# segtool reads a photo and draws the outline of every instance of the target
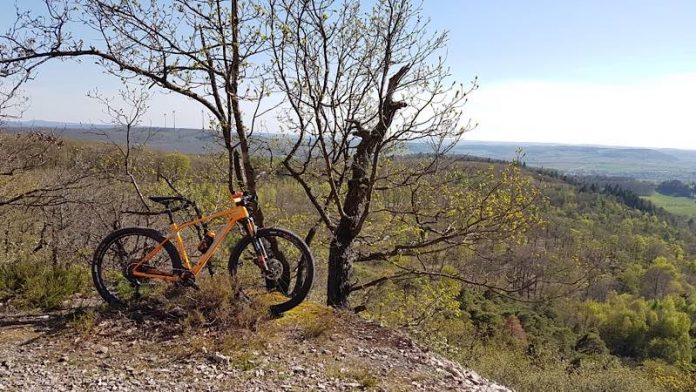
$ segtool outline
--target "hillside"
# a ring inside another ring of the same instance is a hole
[[[220,145],[216,143],[216,136],[209,130],[177,128],[146,127],[148,128],[136,128],[133,134],[133,144],[146,143],[149,148],[165,151],[175,151],[194,154],[201,153],[208,153],[220,150]],[[31,122],[10,122],[3,127],[5,131],[11,133],[22,133],[34,131],[48,132],[68,139],[87,141],[99,141],[104,142],[109,140],[119,143],[125,143],[125,132],[109,125],[94,124],[61,123],[42,121]]]
[[[522,160],[530,166],[549,168],[559,170],[569,174],[584,175],[628,176],[633,178],[657,181],[676,178],[691,181],[696,180],[696,151],[665,149],[637,148],[600,146],[518,143],[463,142],[454,149],[454,153],[471,155],[496,159],[509,160],[516,158],[518,149],[524,153]]]
[[[255,391],[404,391],[411,390],[504,392],[508,389],[484,379],[475,373],[422,347],[403,334],[348,313],[340,313],[318,305],[306,304],[277,319],[262,319],[245,328],[222,331],[213,329],[184,329],[181,316],[141,314],[91,313],[19,317],[3,315],[0,325],[0,390],[108,390],[179,391],[202,390]]]
[[[73,391],[408,392],[696,392],[696,140],[692,98],[696,89],[696,2],[530,2],[369,0],[214,0],[17,0],[0,6],[0,178],[0,391]]]
[[[696,151],[671,149],[634,148],[614,146],[591,146],[575,145],[499,142],[484,142],[464,140],[451,151],[456,154],[508,161],[515,159],[521,150],[524,155],[523,160],[528,166],[556,169],[569,174],[586,175],[628,176],[634,178],[655,181],[678,179],[691,182],[696,181]],[[177,151],[187,153],[207,153],[220,150],[220,145],[216,140],[216,136],[211,130],[151,127],[138,129],[135,139],[146,140],[150,148],[166,151]],[[103,135],[106,130],[115,141],[122,139],[118,131],[106,125],[63,123],[40,121],[28,121],[26,122],[8,122],[5,129],[10,132],[19,133],[37,129],[51,132],[64,137],[81,140],[103,141],[107,139]],[[428,144],[412,142],[407,145],[409,153],[427,153],[431,150]],[[257,134],[257,138],[264,140],[274,137],[273,134]]]
[[[351,305],[359,314],[332,312],[320,305],[326,302],[327,262],[330,233],[319,229],[311,245],[317,267],[314,288],[305,307],[274,321],[263,313],[247,312],[232,295],[213,295],[189,289],[170,297],[185,304],[156,306],[165,313],[140,312],[118,315],[103,311],[91,281],[89,264],[97,244],[116,227],[147,226],[166,229],[169,222],[128,212],[144,207],[123,170],[119,152],[113,145],[38,137],[0,136],[1,153],[17,160],[14,151],[44,154],[37,168],[28,163],[0,184],[0,215],[8,226],[0,235],[0,307],[4,353],[11,359],[0,371],[20,383],[28,380],[21,372],[34,368],[43,375],[30,382],[52,381],[51,372],[85,375],[88,383],[117,379],[133,370],[148,369],[143,377],[167,363],[164,372],[184,369],[183,380],[204,380],[217,359],[231,364],[226,377],[211,376],[211,383],[233,383],[229,388],[254,388],[251,380],[268,381],[272,391],[295,379],[317,389],[360,388],[355,383],[387,389],[393,384],[404,390],[438,390],[452,381],[423,355],[448,359],[517,391],[693,391],[696,386],[696,226],[664,211],[637,206],[638,196],[615,185],[609,190],[594,177],[590,186],[554,172],[483,160],[454,160],[448,171],[439,173],[448,183],[424,192],[434,198],[421,201],[420,208],[455,208],[439,220],[446,225],[477,221],[483,213],[494,215],[517,207],[516,214],[498,225],[472,231],[472,239],[433,255],[426,253],[354,263],[353,279],[364,288],[351,293]],[[198,201],[205,211],[218,210],[229,194],[223,173],[227,162],[219,157],[166,152],[146,148],[134,150],[135,175],[145,196],[173,194],[163,176],[171,178],[185,195]],[[317,218],[301,187],[269,161],[259,157],[257,163],[264,171],[258,194],[269,223],[305,235]],[[423,238],[416,225],[389,211],[403,199],[400,189],[386,189],[373,200],[379,212],[366,221],[367,232],[357,249],[358,255],[381,250],[397,235],[407,239]],[[77,304],[79,312],[74,316],[36,321],[16,319],[23,312],[72,312]],[[389,164],[407,169],[421,163],[418,156],[399,156]],[[226,272],[229,247],[225,247],[213,265]],[[402,347],[399,336],[412,339],[419,352]],[[353,362],[342,370],[333,366],[345,356]],[[25,205],[2,205],[3,200],[21,200]],[[317,359],[325,368],[313,373]],[[70,351],[61,361],[61,349]],[[127,358],[138,365],[122,364]],[[218,290],[231,285],[211,285]]]

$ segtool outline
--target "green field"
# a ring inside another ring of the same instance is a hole
[[[696,200],[691,198],[667,196],[656,192],[650,196],[645,198],[659,207],[661,207],[673,214],[696,218]]]

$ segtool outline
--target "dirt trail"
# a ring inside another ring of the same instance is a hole
[[[337,313],[317,304],[306,304],[278,319],[261,321],[253,330],[243,329],[229,331],[191,330],[172,326],[172,322],[149,316],[130,318],[118,313],[81,315],[0,316],[0,391],[137,391],[349,391],[356,390],[393,391],[510,391],[505,388],[482,378],[475,373],[422,348],[398,332],[386,329],[352,314]]]

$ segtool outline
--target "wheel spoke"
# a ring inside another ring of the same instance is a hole
[[[126,305],[143,300],[157,300],[169,284],[163,281],[155,279],[137,278],[132,275],[132,270],[141,259],[148,254],[162,241],[161,236],[153,231],[145,231],[145,229],[126,229],[122,232],[115,232],[115,238],[105,239],[105,248],[101,250],[101,254],[95,255],[95,262],[98,263],[96,282],[101,295],[110,303],[117,305]],[[172,272],[172,264],[168,253],[164,249],[145,264],[164,272]]]
[[[278,308],[286,310],[294,306],[302,300],[306,295],[312,282],[306,278],[313,276],[313,264],[311,259],[307,257],[309,250],[301,240],[289,236],[274,235],[264,231],[259,236],[266,251],[269,272],[264,275],[256,262],[257,258],[256,253],[250,241],[245,244],[245,248],[232,256],[230,264],[230,272],[234,274],[237,288],[244,296],[261,302],[274,308]]]

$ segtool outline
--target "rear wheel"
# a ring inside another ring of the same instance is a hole
[[[243,237],[230,254],[229,270],[236,288],[243,297],[257,300],[270,307],[271,311],[275,313],[281,313],[289,310],[300,304],[307,296],[311,288],[314,277],[314,262],[310,249],[303,240],[293,233],[287,230],[272,228],[258,229],[256,237],[262,242],[268,256],[267,263],[270,271],[265,276],[256,263],[257,257],[251,237]]]
[[[170,283],[159,279],[150,279],[132,276],[132,272],[138,262],[158,245],[167,239],[157,231],[152,229],[135,227],[117,230],[108,235],[97,248],[92,263],[92,277],[97,290],[104,300],[114,307],[126,307],[142,300],[160,300],[171,285]],[[177,266],[181,265],[177,250],[171,242],[166,242],[162,250],[145,264],[139,267],[142,272],[147,270],[159,273],[175,274]]]

